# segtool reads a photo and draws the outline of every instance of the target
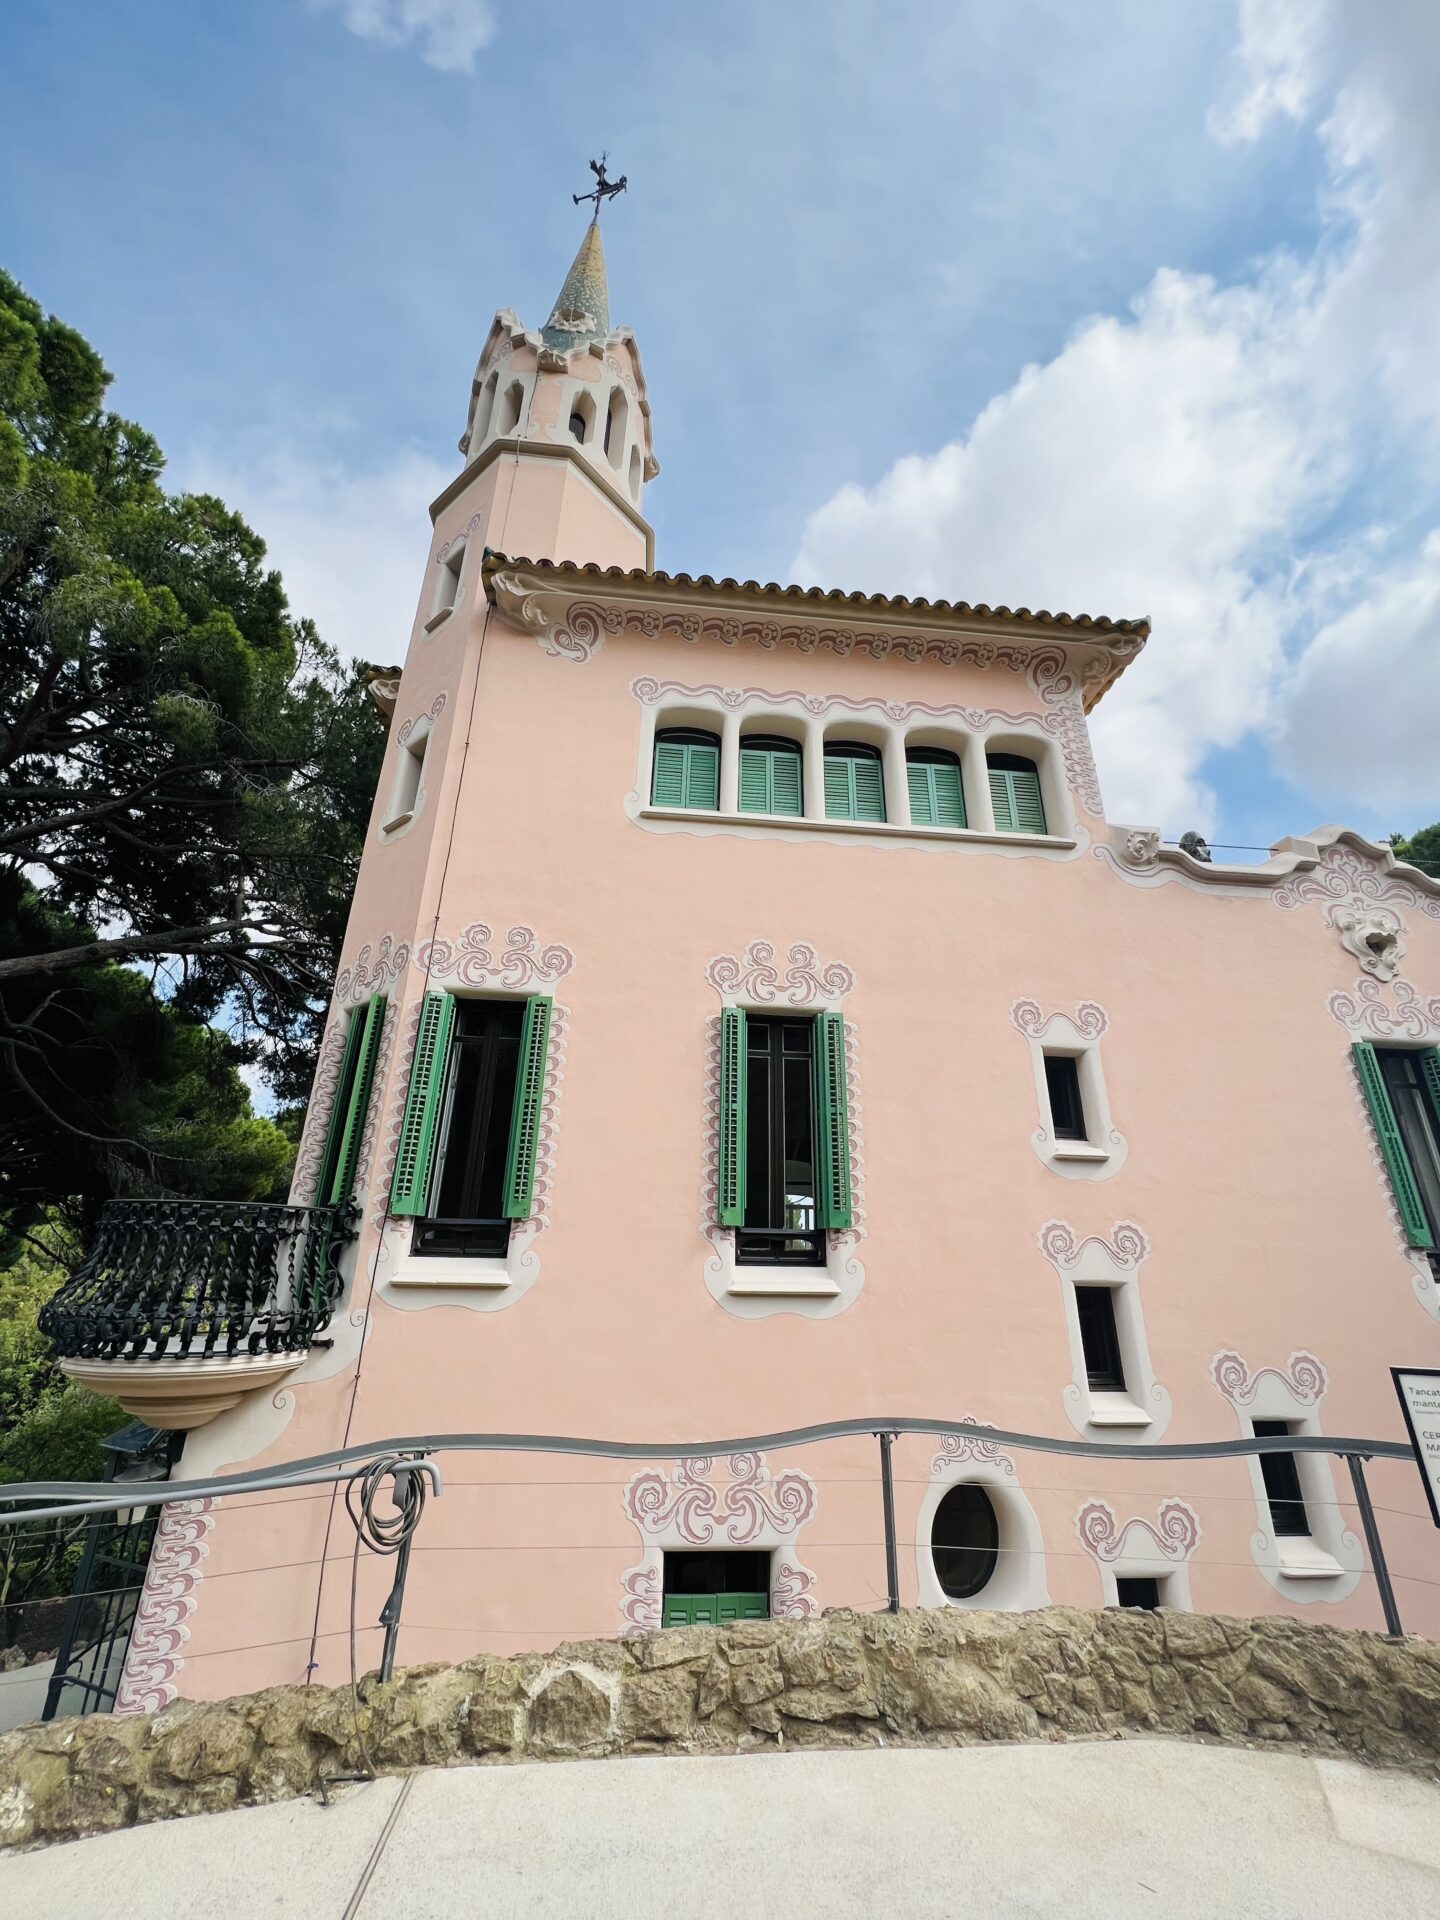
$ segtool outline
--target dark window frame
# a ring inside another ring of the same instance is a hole
[[[824,1266],[827,1240],[823,1226],[799,1227],[771,1217],[785,1209],[784,1199],[791,1184],[786,1148],[796,1144],[792,1129],[787,1136],[787,1122],[801,1121],[803,1140],[808,1132],[812,1217],[819,1219],[819,1154],[821,1149],[816,1102],[815,1017],[765,1013],[747,1015],[745,1026],[747,1091],[745,1139],[741,1146],[746,1159],[746,1222],[735,1230],[736,1265]],[[789,1070],[804,1060],[805,1102],[787,1111],[786,1096],[796,1075]],[[787,1046],[786,1036],[803,1036],[805,1047]],[[756,1126],[764,1129],[763,1151],[757,1155]],[[760,1092],[757,1060],[764,1064],[764,1088]]]
[[[947,1598],[954,1600],[972,1599],[983,1591],[995,1577],[999,1567],[1001,1526],[999,1512],[988,1488],[976,1481],[962,1481],[949,1486],[936,1509],[930,1525],[930,1552],[936,1579]],[[945,1541],[936,1540],[948,1511],[953,1517],[966,1511],[964,1523],[956,1527],[957,1535],[973,1531],[980,1538]],[[966,1502],[964,1496],[973,1496],[979,1500]]]
[[[1081,1055],[1060,1050],[1043,1050],[1043,1059],[1052,1138],[1058,1142],[1088,1144],[1090,1139],[1081,1076]]]
[[[456,996],[455,1020],[446,1062],[434,1177],[431,1186],[432,1212],[415,1220],[411,1253],[424,1258],[503,1257],[508,1249],[512,1221],[502,1214],[506,1164],[508,1160],[525,1004],[524,1000]],[[456,1102],[461,1079],[472,1069],[477,1077],[469,1113],[457,1119]],[[482,1204],[488,1197],[495,1200],[494,1212]]]
[[[1077,1283],[1074,1289],[1082,1350],[1090,1391],[1127,1393],[1123,1349],[1115,1307],[1116,1288],[1101,1284]]]
[[[1313,1538],[1297,1458],[1294,1453],[1266,1452],[1258,1456],[1273,1530],[1278,1538]],[[1295,1423],[1285,1420],[1252,1420],[1252,1428],[1256,1438],[1292,1437],[1296,1430]]]

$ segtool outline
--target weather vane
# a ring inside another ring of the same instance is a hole
[[[596,204],[592,220],[598,220],[599,211],[604,201],[626,190],[627,186],[627,177],[623,175],[615,182],[608,181],[606,177],[607,154],[603,152],[599,160],[589,160],[589,166],[597,181],[595,189],[584,195],[572,194],[572,202],[577,205],[592,201]]]

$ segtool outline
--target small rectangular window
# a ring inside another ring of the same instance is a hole
[[[400,750],[389,812],[382,829],[386,832],[391,832],[408,823],[413,817],[419,804],[429,737],[428,727],[419,737],[406,743]]]
[[[436,622],[451,611],[457,603],[466,549],[466,544],[463,540],[456,543],[446,554],[438,570],[435,602],[432,610],[431,623]]]
[[[1089,1387],[1095,1391],[1124,1392],[1126,1385],[1112,1288],[1101,1285],[1076,1285],[1075,1292],[1083,1354]]]
[[[738,1620],[761,1620],[769,1618],[770,1553],[761,1551],[721,1551],[666,1551],[663,1560],[663,1603],[662,1625],[723,1624]]]
[[[1311,1531],[1302,1491],[1297,1460],[1293,1453],[1269,1452],[1259,1456],[1262,1476],[1275,1532],[1280,1537],[1300,1537],[1310,1535]],[[1291,1435],[1294,1430],[1292,1423],[1281,1420],[1257,1420],[1252,1423],[1256,1438],[1271,1438]]]
[[[1043,1058],[1051,1115],[1053,1137],[1057,1140],[1083,1142],[1088,1138],[1080,1085],[1079,1059],[1073,1055],[1046,1052]]]
[[[1155,1610],[1161,1605],[1160,1583],[1157,1577],[1136,1576],[1116,1576],[1117,1604],[1120,1608]]]

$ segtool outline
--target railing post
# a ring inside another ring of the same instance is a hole
[[[897,1613],[900,1609],[897,1547],[896,1538],[891,1448],[895,1435],[883,1430],[877,1433],[880,1445],[887,1584],[887,1611]]]
[[[1363,1459],[1368,1456],[1350,1454],[1346,1456],[1385,1619],[1387,1633],[1394,1638],[1402,1637],[1403,1631],[1374,1512],[1364,1474]]]

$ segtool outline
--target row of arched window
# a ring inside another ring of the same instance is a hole
[[[656,733],[652,776],[651,805],[713,811],[719,806],[720,736],[696,728],[669,728]],[[741,812],[784,817],[803,816],[803,750],[800,742],[781,736],[750,734],[740,740],[738,805]],[[887,819],[884,768],[880,749],[861,741],[827,740],[823,746],[825,817],[882,823]],[[963,829],[968,825],[959,755],[938,747],[908,747],[904,756],[911,825]],[[1033,760],[1010,752],[991,752],[985,757],[996,831],[1042,834],[1048,831],[1038,768]]]

